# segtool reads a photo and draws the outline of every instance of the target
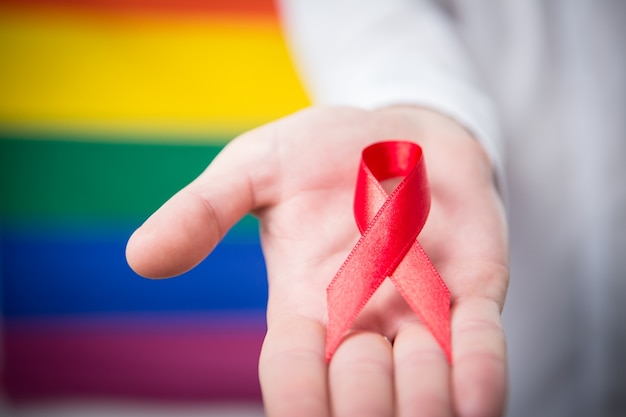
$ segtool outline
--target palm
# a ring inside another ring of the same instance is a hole
[[[161,247],[137,239],[135,269],[148,275],[172,275],[194,265],[211,249],[225,229],[246,211],[253,210],[261,222],[261,235],[269,278],[268,331],[260,363],[260,375],[268,415],[374,415],[407,415],[430,413],[443,416],[452,413],[453,402],[458,412],[499,412],[503,400],[504,357],[499,318],[507,283],[504,223],[483,154],[473,139],[446,120],[426,112],[417,119],[407,116],[411,111],[368,113],[344,109],[310,110],[248,133],[234,141],[202,176],[170,201],[144,228],[159,234],[166,217],[185,219]],[[433,198],[430,216],[419,239],[449,287],[453,298],[453,373],[436,343],[387,280],[357,319],[354,333],[342,343],[329,368],[324,361],[326,306],[325,289],[359,236],[351,209],[360,150],[372,142],[393,138],[415,140],[423,146]],[[221,204],[227,196],[240,202]],[[129,260],[133,259],[133,245],[129,244]],[[393,349],[380,335],[394,341]],[[477,378],[488,385],[476,388]],[[198,232],[196,226],[205,226],[205,232]]]

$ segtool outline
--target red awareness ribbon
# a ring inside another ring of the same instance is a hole
[[[374,144],[364,149],[358,173],[354,204],[355,220],[362,235],[327,288],[328,316],[326,351],[326,361],[330,360],[363,307],[388,276],[409,306],[433,335],[451,363],[450,320],[450,292],[417,240],[418,235],[426,222],[430,207],[430,194],[422,150],[417,144],[403,141],[388,141]],[[380,182],[394,177],[405,177],[389,196]]]

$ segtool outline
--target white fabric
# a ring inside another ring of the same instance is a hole
[[[281,10],[294,55],[312,96],[317,103],[350,105],[374,109],[392,104],[417,104],[431,107],[452,116],[471,130],[486,148],[496,165],[504,165],[511,233],[511,284],[503,317],[508,337],[511,374],[509,416],[537,417],[626,415],[626,215],[626,6],[622,0],[440,0],[283,0]]]

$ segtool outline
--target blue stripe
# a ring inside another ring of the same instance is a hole
[[[0,236],[2,291],[2,310],[6,317],[20,317],[96,313],[241,310],[264,310],[267,298],[266,273],[258,235],[234,233],[227,236],[207,259],[192,271],[180,277],[167,280],[147,280],[138,276],[127,266],[124,255],[126,241],[132,230],[126,229],[99,233],[93,228],[82,233],[57,231],[39,232],[29,230],[4,229]]]

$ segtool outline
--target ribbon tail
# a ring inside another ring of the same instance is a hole
[[[384,276],[368,281],[364,279],[360,280],[350,280],[342,276],[347,274],[346,269],[341,269],[336,276],[327,289],[328,318],[325,354],[326,361],[329,362],[334,353],[341,343],[345,335],[348,331],[367,302],[382,283],[385,278]]]
[[[448,362],[452,364],[450,318],[450,294],[447,287],[417,240],[390,278],[409,306],[433,335],[446,355]]]

